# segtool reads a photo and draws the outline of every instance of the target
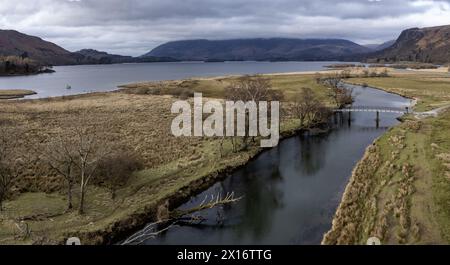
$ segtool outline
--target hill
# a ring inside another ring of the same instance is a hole
[[[18,56],[24,58],[29,58],[33,60],[38,61],[44,64],[56,65],[71,64],[75,64],[76,60],[72,53],[57,45],[37,37],[31,36],[12,30],[0,30],[0,56]]]
[[[450,25],[443,26],[424,28],[414,28],[403,31],[400,36],[393,45],[379,52],[373,54],[369,56],[370,61],[385,62],[394,62],[405,61],[440,64],[445,64],[450,62]]]
[[[149,56],[160,57],[170,57],[179,60],[220,61],[246,60],[269,61],[285,61],[304,60],[308,61],[329,60],[338,60],[342,58],[357,54],[363,54],[371,51],[370,49],[347,40],[335,39],[298,39],[276,38],[268,39],[245,39],[223,40],[190,40],[170,42],[157,47],[150,52],[142,56],[144,58]]]
[[[53,43],[44,40],[38,37],[28,35],[12,30],[0,30],[0,57],[9,57],[13,56],[23,59],[28,59],[32,60],[40,65],[67,65],[90,64],[106,64],[121,63],[160,62],[175,61],[175,59],[163,57],[165,58],[145,57],[145,58],[126,56],[117,55],[91,49],[85,49],[75,52],[71,52]]]
[[[393,45],[396,41],[397,40],[391,40],[381,44],[373,44],[363,45],[366,47],[374,51],[379,51],[387,48]]]
[[[106,53],[106,52],[99,51],[92,49],[84,49],[74,53],[74,56],[77,57],[77,61],[80,63],[87,64],[102,64],[123,63],[127,63],[134,62],[135,57],[128,56],[124,56]]]

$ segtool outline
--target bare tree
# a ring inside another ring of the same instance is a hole
[[[322,81],[322,74],[320,72],[316,72],[314,76],[314,78],[317,84],[320,84]]]
[[[244,76],[239,78],[235,81],[231,83],[232,84],[225,89],[225,96],[227,100],[236,101],[251,102],[255,102],[258,109],[259,109],[259,103],[262,101],[279,101],[283,100],[284,96],[282,91],[273,89],[271,83],[269,79],[259,75],[254,76]],[[248,144],[248,133],[247,131],[246,136],[242,137],[243,149],[246,149]],[[237,149],[235,139],[232,139],[233,149]],[[247,122],[249,119],[249,113],[247,113],[246,118]]]
[[[316,96],[312,90],[312,89],[304,87],[296,96],[294,102],[293,110],[294,114],[300,121],[300,126],[301,128],[305,126],[305,122],[308,121],[310,126],[314,126],[319,123],[323,123],[328,117],[328,110]]]
[[[88,186],[97,171],[99,163],[107,154],[108,150],[105,145],[101,142],[93,129],[88,127],[79,127],[74,130],[75,134],[74,144],[75,152],[74,163],[77,170],[80,184],[80,198],[78,212],[80,214],[84,214],[85,199]]]
[[[323,79],[323,84],[329,88],[329,95],[334,101],[337,107],[340,108],[344,107],[345,105],[352,104],[354,100],[353,95],[353,89],[346,87],[343,83],[341,74],[337,73],[333,74],[335,75],[331,75]]]
[[[67,209],[72,211],[73,207],[73,187],[76,182],[75,167],[75,155],[74,142],[69,139],[69,137],[60,137],[62,136],[53,138],[50,143],[43,147],[44,152],[43,153],[44,158],[49,167],[66,180],[67,188],[67,198],[68,202]]]
[[[23,164],[23,160],[21,156],[22,152],[18,148],[17,143],[18,135],[4,128],[0,128],[0,212],[3,208],[3,202],[7,199],[11,192],[11,189],[15,180],[19,177]]]
[[[116,151],[112,154],[106,156],[102,158],[99,162],[97,173],[99,181],[103,183],[109,190],[111,194],[111,198],[114,200],[116,196],[117,189],[126,184],[134,172],[142,168],[143,166],[140,157],[126,148],[113,148],[118,151]]]

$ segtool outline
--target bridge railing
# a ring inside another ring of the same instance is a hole
[[[408,107],[402,108],[391,107],[381,106],[352,106],[346,108],[338,109],[334,110],[337,112],[341,111],[344,112],[359,112],[357,111],[366,112],[390,112],[403,113],[407,113],[410,111]]]

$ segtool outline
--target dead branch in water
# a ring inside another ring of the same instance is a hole
[[[122,241],[121,245],[139,245],[143,243],[147,240],[154,238],[167,231],[176,225],[180,222],[186,222],[192,225],[198,224],[204,221],[205,218],[198,216],[193,216],[193,214],[205,210],[209,209],[238,202],[242,197],[235,198],[234,193],[227,193],[223,199],[220,194],[214,195],[206,196],[202,203],[196,207],[186,210],[179,210],[171,213],[169,218],[165,220],[160,220],[156,222],[149,224],[142,230],[134,234],[123,242]],[[159,229],[160,225],[165,227],[163,229]]]

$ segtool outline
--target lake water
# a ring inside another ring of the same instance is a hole
[[[337,62],[225,62],[219,63],[183,62],[175,63],[154,63],[132,64],[96,65],[64,66],[54,67],[55,73],[29,76],[0,77],[0,89],[31,89],[39,94],[27,97],[28,98],[39,98],[78,94],[99,91],[109,91],[114,90],[120,85],[143,81],[168,80],[184,79],[194,77],[204,77],[228,75],[241,74],[256,74],[292,72],[305,71],[316,71],[325,70],[324,66],[336,63]],[[70,90],[66,89],[68,85],[72,87]]]
[[[332,220],[350,176],[353,168],[363,155],[366,148],[390,127],[398,123],[398,114],[381,114],[380,128],[376,128],[376,113],[353,113],[350,124],[346,115],[343,119],[331,120],[334,128],[329,134],[318,136],[299,136],[282,141],[278,147],[265,152],[246,166],[204,192],[195,197],[179,208],[186,209],[199,205],[207,195],[234,192],[237,197],[243,196],[242,200],[233,205],[206,211],[199,213],[208,220],[197,226],[176,226],[155,239],[148,240],[145,244],[175,244],[179,245],[214,244],[236,245],[251,244],[320,244],[324,233],[330,229]],[[410,100],[374,89],[354,86],[356,98],[355,105],[361,105],[395,107],[405,107],[410,104]]]

